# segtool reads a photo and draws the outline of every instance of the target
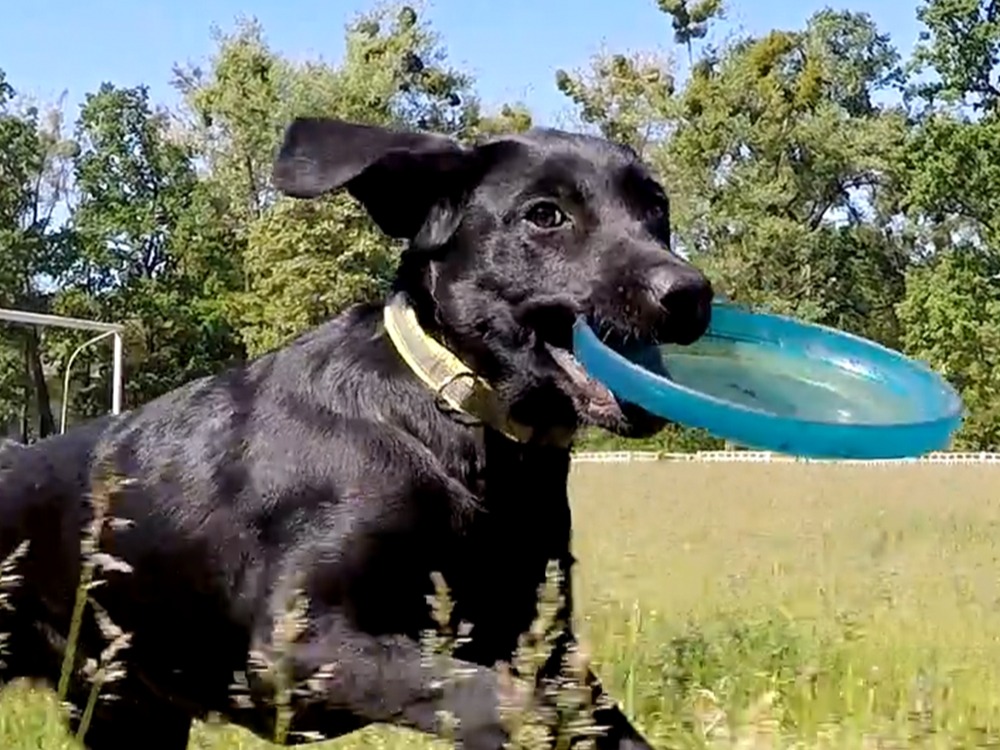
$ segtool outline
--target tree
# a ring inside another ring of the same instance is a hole
[[[906,297],[899,307],[900,317],[904,324],[906,349],[910,354],[930,363],[957,387],[969,415],[955,439],[955,448],[970,450],[996,450],[1000,445],[1000,328],[996,323],[1000,318],[1000,263],[994,253],[985,253],[972,246],[957,245],[948,248],[913,269],[907,278]]]
[[[954,105],[962,104],[979,113],[996,115],[1000,96],[1000,5],[994,0],[931,0],[918,7],[917,17],[926,26],[915,52],[911,67],[914,73],[933,72],[934,80],[916,82],[911,88],[911,93],[932,107],[936,104]]]
[[[285,127],[295,115],[333,116],[356,121],[437,130],[468,140],[506,126],[524,130],[531,118],[522,108],[506,107],[495,117],[486,116],[471,91],[471,78],[449,67],[435,36],[409,6],[396,6],[361,15],[346,27],[346,53],[339,67],[318,61],[294,65],[269,48],[260,25],[252,20],[241,22],[232,34],[217,33],[218,48],[208,71],[176,68],[175,81],[184,95],[194,146],[209,166],[208,182],[227,207],[244,273],[243,289],[232,297],[233,315],[250,354],[265,352],[355,302],[381,296],[393,274],[401,247],[382,236],[367,216],[348,196],[340,195],[307,204],[274,196],[268,181],[272,161]]]
[[[907,122],[903,110],[874,105],[877,94],[900,87],[902,76],[898,54],[865,14],[825,11],[812,15],[803,31],[776,30],[759,37],[746,36],[702,53],[685,80],[677,80],[666,61],[635,53],[598,58],[589,74],[559,72],[556,84],[579,106],[581,117],[609,137],[631,144],[653,165],[670,193],[675,246],[708,271],[721,295],[733,300],[859,333],[894,346],[901,339],[895,306],[902,297],[910,252],[909,237],[893,226],[900,211],[899,163],[906,144]],[[675,26],[693,22],[680,3],[661,3],[661,8],[675,17]],[[707,22],[717,7],[705,8]]]
[[[671,16],[675,42],[687,48],[689,59],[693,58],[692,42],[696,39],[701,39],[706,36],[711,21],[721,19],[724,15],[722,0],[699,0],[691,5],[685,0],[657,0],[658,7],[662,11]]]
[[[457,134],[460,139],[467,142],[499,135],[522,133],[530,129],[533,124],[533,118],[527,107],[522,104],[505,104],[501,106],[498,112],[492,115],[484,113],[479,102],[474,99],[469,99],[467,106],[465,116],[468,126]]]
[[[911,85],[908,92],[914,112],[905,155],[905,188],[902,202],[916,238],[915,253],[919,261],[907,281],[907,295],[898,308],[905,323],[905,349],[945,374],[961,393],[970,415],[955,443],[969,449],[996,449],[1000,444],[1000,392],[996,375],[1000,361],[998,314],[998,281],[1000,270],[1000,120],[998,78],[1000,71],[1000,4],[973,0],[930,0],[917,10],[926,27],[912,61],[911,72],[930,76]]]
[[[44,114],[35,105],[19,106],[15,92],[0,70],[0,306],[38,312],[46,312],[51,298],[43,283],[46,278],[51,279],[66,261],[69,245],[67,233],[53,228],[53,215],[64,199],[68,181],[67,159],[71,154],[71,145],[62,136],[61,110],[57,107]],[[15,359],[10,347],[19,348],[22,368],[5,367],[0,379],[0,420],[8,424],[15,413],[20,412],[22,441],[53,434],[55,426],[47,377],[48,364],[43,360],[43,336],[34,326],[13,327],[2,347],[5,364],[11,365]],[[31,411],[38,418],[37,427],[33,429],[29,423]]]
[[[763,38],[739,40],[715,60],[696,69],[680,97],[681,119],[663,157],[667,174],[685,197],[677,220],[680,245],[704,261],[723,292],[730,298],[870,336],[892,345],[899,338],[893,305],[901,293],[907,252],[890,229],[896,191],[894,174],[906,131],[903,113],[871,105],[873,94],[893,78],[896,55],[864,15],[823,12],[812,17],[803,32],[772,32]]]
[[[574,73],[559,69],[556,74],[556,84],[560,91],[572,100],[584,125],[594,126],[601,135],[616,142],[629,145],[643,156],[650,156],[649,150],[662,145],[677,125],[675,101],[676,83],[670,62],[655,55],[640,52],[629,55],[618,53],[595,58],[588,73]]]
[[[898,336],[893,306],[901,292],[907,252],[888,226],[896,211],[895,167],[904,143],[906,123],[903,113],[873,106],[873,94],[899,82],[898,55],[865,15],[824,11],[813,16],[802,32],[775,31],[760,38],[744,38],[702,56],[679,88],[663,63],[618,55],[597,62],[591,79],[560,73],[556,82],[580,107],[584,119],[597,124],[605,135],[634,145],[656,166],[671,195],[677,247],[704,264],[725,296],[894,342]]]
[[[230,357],[242,355],[233,331],[222,314],[216,297],[236,279],[226,256],[227,235],[219,225],[219,212],[197,177],[190,148],[169,138],[165,113],[153,111],[146,87],[119,88],[107,83],[86,98],[76,126],[80,150],[75,167],[77,203],[72,217],[80,252],[73,266],[65,272],[58,306],[62,311],[128,323],[126,395],[134,403],[141,403],[199,375],[213,371]]]

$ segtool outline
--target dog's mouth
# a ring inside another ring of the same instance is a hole
[[[532,307],[531,314],[521,319],[534,333],[540,354],[554,366],[560,390],[573,402],[574,410],[583,423],[604,428],[623,435],[654,433],[664,422],[632,404],[621,401],[602,383],[592,377],[572,352],[573,327],[580,311],[574,306],[554,301],[546,304],[536,302]],[[613,336],[607,343],[616,349]]]
[[[544,348],[565,377],[566,383],[564,389],[573,400],[577,413],[590,423],[600,426],[616,426],[625,420],[625,415],[617,399],[607,387],[589,375],[583,366],[568,348],[559,347],[543,341]]]

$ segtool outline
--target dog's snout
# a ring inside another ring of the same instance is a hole
[[[649,291],[655,306],[662,310],[663,319],[661,340],[673,342],[684,345],[692,343],[704,334],[710,322],[712,301],[714,293],[711,283],[701,272],[692,267],[680,267],[672,264],[657,267],[649,276]]]

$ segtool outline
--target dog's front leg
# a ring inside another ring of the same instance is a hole
[[[585,686],[590,690],[593,724],[604,731],[594,739],[598,750],[653,750],[651,745],[634,726],[611,696],[607,694],[599,678],[588,664],[584,671]],[[565,655],[572,648],[581,659],[579,647],[575,635],[568,627],[557,642],[556,646],[539,674],[541,678],[554,676],[564,669]]]
[[[592,699],[596,705],[603,701],[608,705],[600,706],[594,711],[595,724],[606,728],[605,734],[597,738],[596,744],[599,750],[610,750],[614,748],[621,750],[652,750],[651,746],[620,708],[617,703],[607,696],[599,679],[592,670],[588,669],[588,682],[591,689]]]
[[[585,667],[585,685],[590,688],[594,724],[604,729],[604,733],[595,738],[598,750],[654,750],[650,744],[634,726],[611,696],[607,694],[600,680],[588,663]],[[558,674],[564,667],[566,654],[572,649],[578,658],[584,658],[572,624],[574,608],[572,574],[575,561],[572,555],[566,555],[560,564],[560,569],[565,571],[560,583],[561,606],[556,615],[556,622],[562,630],[553,650],[539,674],[542,678]]]
[[[284,659],[298,688],[292,698],[291,743],[298,743],[319,736],[331,738],[368,723],[387,723],[445,737],[448,717],[459,720],[452,736],[468,750],[500,750],[509,737],[500,721],[499,704],[500,679],[497,671],[455,659],[435,659],[433,666],[424,660],[418,643],[404,636],[374,636],[358,632],[341,623],[293,646]],[[262,690],[253,689],[258,707],[272,705]]]

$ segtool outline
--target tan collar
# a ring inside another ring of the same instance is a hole
[[[383,319],[385,330],[400,356],[423,383],[453,411],[490,426],[516,442],[530,443],[535,436],[532,428],[511,419],[506,408],[493,388],[455,355],[423,330],[417,319],[415,311],[402,294],[396,294],[385,304]],[[554,441],[551,436],[543,442],[568,447],[572,436]]]

